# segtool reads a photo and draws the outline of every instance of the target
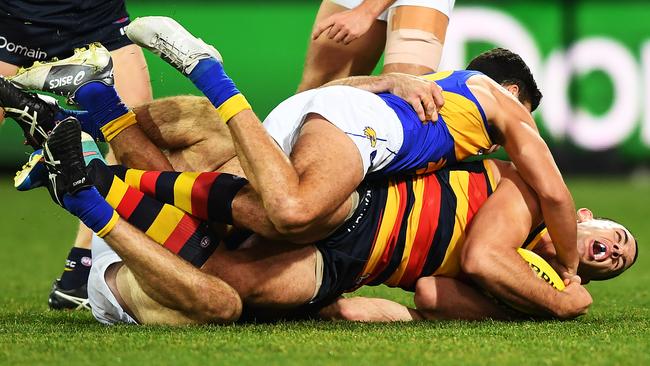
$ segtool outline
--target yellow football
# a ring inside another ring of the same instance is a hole
[[[541,257],[535,253],[531,251],[522,248],[518,248],[518,252],[526,262],[528,262],[531,268],[536,275],[548,283],[556,289],[560,291],[564,290],[565,286],[563,281],[553,268]]]

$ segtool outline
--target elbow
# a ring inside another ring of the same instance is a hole
[[[199,288],[200,294],[200,298],[195,302],[192,316],[197,319],[200,323],[206,324],[210,323],[217,324],[225,324],[232,323],[238,320],[242,311],[242,302],[239,296],[235,290],[231,288],[223,288],[216,292],[211,288]]]
[[[282,205],[270,210],[269,217],[276,231],[282,235],[289,238],[303,234],[311,227],[318,217],[316,212],[301,204],[287,199]]]
[[[437,288],[435,284],[436,279],[432,277],[425,277],[419,279],[416,283],[415,289],[414,302],[418,310],[423,312],[426,318],[435,318],[434,313],[435,315],[439,308],[438,300],[439,300]]]
[[[541,202],[544,202],[555,206],[573,202],[572,197],[569,190],[567,186],[562,182],[562,184],[542,186],[537,193]]]
[[[471,243],[466,243],[462,252],[460,265],[462,272],[476,280],[479,280],[485,277],[485,275],[489,270],[490,259],[486,258],[488,254],[483,251],[478,250],[475,245],[471,245]]]

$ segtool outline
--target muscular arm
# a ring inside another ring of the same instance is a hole
[[[407,101],[414,109],[418,115],[421,121],[431,120],[436,121],[438,117],[437,111],[443,106],[444,102],[442,94],[442,89],[434,82],[416,76],[400,73],[390,73],[377,76],[354,76],[332,81],[322,87],[337,85],[342,85],[349,86],[375,93],[389,92]]]
[[[543,217],[556,248],[559,263],[565,267],[567,273],[560,273],[565,278],[569,278],[577,273],[578,257],[576,244],[577,238],[577,232],[574,202],[548,147],[540,136],[530,113],[509,93],[487,77],[472,77],[471,82],[473,91],[483,107],[489,122],[498,129],[502,136],[504,141],[495,141],[503,146],[524,180],[535,192],[539,200]]]
[[[502,177],[496,190],[479,210],[473,220],[467,235],[461,256],[461,267],[474,281],[494,295],[525,310],[529,314],[544,316],[550,315],[561,318],[570,318],[586,313],[588,307],[591,303],[591,298],[587,291],[576,282],[571,282],[561,293],[536,277],[522,258],[516,253],[516,248],[524,241],[533,225],[539,222],[539,207],[534,193],[521,179],[514,168],[509,166],[500,166]]]

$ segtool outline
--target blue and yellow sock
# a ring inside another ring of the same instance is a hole
[[[62,110],[61,114],[75,116],[80,122],[83,130],[91,135],[95,139],[110,141],[121,132],[128,127],[136,123],[135,114],[127,108],[125,104],[122,102],[113,86],[108,86],[100,82],[91,82],[79,88],[75,94],[75,99],[85,111],[78,111]]]
[[[82,189],[74,194],[66,194],[63,198],[64,208],[77,217],[88,227],[96,233],[100,237],[106,236],[113,228],[118,221],[119,217],[117,213],[100,194],[95,187]]]
[[[188,76],[194,84],[211,102],[216,109],[224,123],[227,123],[233,116],[242,111],[248,109],[252,109],[250,105],[231,79],[225,72],[222,64],[214,58],[202,59]]]

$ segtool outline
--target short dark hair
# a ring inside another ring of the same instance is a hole
[[[503,48],[497,48],[484,52],[472,60],[465,69],[479,71],[486,75],[502,86],[515,85],[519,86],[519,101],[523,103],[528,102],[531,104],[531,110],[534,111],[538,107],[542,97],[542,93],[538,88],[533,76],[529,68],[519,55]]]

